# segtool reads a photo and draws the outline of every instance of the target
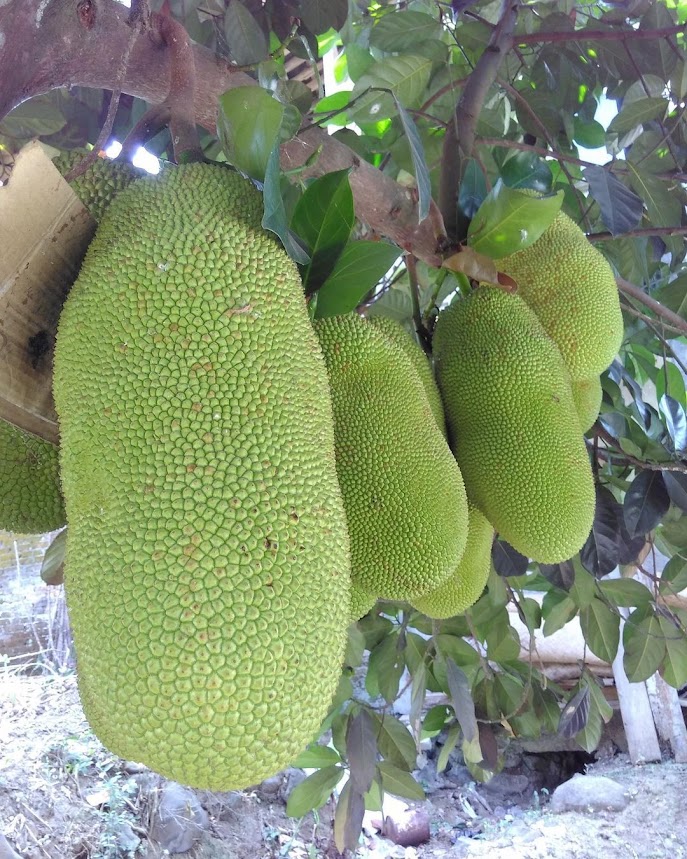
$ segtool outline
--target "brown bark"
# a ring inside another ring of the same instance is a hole
[[[9,0],[0,10],[0,41],[4,46],[0,52],[0,118],[24,100],[55,88],[72,85],[109,89],[120,79],[121,63],[131,44],[131,29],[127,22],[128,10],[113,0],[90,0],[91,10],[86,27],[79,0]],[[440,265],[441,259],[430,218],[418,223],[417,201],[411,192],[360,159],[348,148],[318,128],[310,128],[282,147],[282,163],[285,169],[300,167],[313,154],[321,150],[306,175],[319,176],[336,169],[351,168],[350,179],[358,217],[374,230],[431,265]],[[167,96],[169,77],[168,52],[145,33],[140,33],[134,39],[121,82],[121,91],[158,105]],[[205,48],[193,45],[198,85],[195,102],[196,122],[211,131],[216,129],[217,96],[230,87],[256,84],[247,74],[236,71]]]

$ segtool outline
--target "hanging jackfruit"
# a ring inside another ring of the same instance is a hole
[[[468,528],[467,541],[464,553],[454,573],[438,588],[425,595],[411,601],[414,607],[431,618],[444,619],[463,613],[478,600],[486,584],[489,574],[491,562],[491,551],[494,534],[494,528],[475,506],[468,501]]]
[[[437,424],[444,435],[446,434],[445,419],[440,395],[429,358],[417,342],[401,324],[387,317],[377,316],[371,316],[367,319],[379,328],[399,346],[410,359],[422,382]]]
[[[435,363],[449,430],[449,439],[464,478],[468,495],[504,539],[521,553],[542,563],[556,563],[572,557],[582,547],[591,529],[595,495],[591,469],[574,404],[569,378],[560,354],[522,297],[484,286],[463,299],[455,300],[438,318],[434,340]]]
[[[461,473],[435,421],[423,385],[405,352],[375,325],[354,314],[317,320],[315,324],[328,370],[333,405],[337,470],[343,496],[351,542],[352,575],[354,583],[365,592],[387,599],[410,599],[440,585],[454,570],[464,550],[467,533],[467,506]]]
[[[572,383],[572,393],[582,432],[586,433],[595,422],[599,414],[603,393],[600,378],[596,376],[590,379],[577,380]]]
[[[118,193],[144,174],[128,163],[115,161],[111,159],[98,157],[88,168],[86,172],[71,181],[70,186],[90,213],[95,221],[100,221],[106,209]],[[75,165],[81,162],[87,153],[80,150],[61,151],[53,160],[53,164],[63,176],[67,175]]]
[[[552,223],[536,242],[524,249],[497,261],[498,268],[515,279],[518,285],[518,294],[534,311],[546,331],[559,348],[573,380],[587,379],[599,374],[611,364],[621,344],[623,336],[623,323],[617,287],[613,271],[605,258],[589,241],[573,220],[560,211]]]
[[[271,234],[261,229],[262,199],[251,183],[221,165],[195,164],[170,169],[157,179],[143,179],[120,193],[106,212],[59,320],[53,388],[61,429],[61,467],[69,528],[65,569],[67,596],[77,656],[79,690],[86,716],[99,739],[117,755],[142,762],[165,776],[195,787],[222,791],[252,785],[285,767],[315,735],[337,687],[349,624],[350,566],[345,516],[335,468],[332,413],[325,366],[309,321],[298,271]]]

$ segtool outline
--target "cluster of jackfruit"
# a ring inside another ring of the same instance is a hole
[[[0,471],[4,475],[0,481],[2,492],[0,496],[0,529],[22,533],[42,533],[65,526],[65,517],[59,478],[58,450],[55,445],[22,430],[5,421],[0,420]],[[141,173],[127,164],[98,158],[84,174],[73,180],[71,187],[95,220],[99,221],[116,194],[130,184]],[[52,162],[63,176],[82,160],[85,152],[74,150],[58,154]]]

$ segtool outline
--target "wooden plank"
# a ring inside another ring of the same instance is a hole
[[[0,260],[0,418],[54,443],[58,441],[57,421],[52,398],[52,360],[58,317],[67,294],[78,273],[80,265],[96,226],[90,215],[54,166],[39,143],[34,142],[21,149],[8,182],[0,188],[0,228],[3,238],[3,250]]]
[[[654,719],[660,739],[670,747],[674,760],[679,763],[687,763],[687,730],[677,690],[665,682],[659,675],[655,674],[646,681],[650,702],[654,715]]]

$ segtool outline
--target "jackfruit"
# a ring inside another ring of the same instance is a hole
[[[333,423],[326,368],[308,317],[298,270],[272,236],[261,228],[262,198],[249,181],[219,165],[189,164],[137,182],[119,194],[105,214],[59,320],[53,390],[61,428],[61,466],[69,529],[65,570],[67,599],[75,641],[79,690],[85,713],[96,735],[115,754],[142,762],[167,777],[198,788],[227,791],[252,785],[284,768],[315,735],[338,684],[349,622],[350,562],[345,517],[334,461]]]
[[[497,261],[498,268],[515,279],[518,285],[518,294],[536,314],[544,328],[559,348],[573,380],[587,379],[599,374],[611,364],[621,344],[623,336],[623,322],[617,287],[612,269],[604,257],[589,241],[573,220],[560,211],[552,223],[536,242],[524,249]]]
[[[350,608],[350,613],[349,618],[351,622],[355,622],[359,620],[367,614],[373,608],[377,601],[377,597],[366,592],[353,582],[351,587]]]
[[[596,376],[590,379],[577,380],[572,383],[573,398],[582,432],[586,433],[594,424],[599,414],[603,393],[600,378]]]
[[[371,316],[367,319],[380,329],[401,348],[411,361],[423,384],[434,416],[439,427],[444,435],[446,434],[445,418],[441,398],[430,361],[428,357],[417,342],[403,326],[391,318],[378,316]]]
[[[0,528],[4,530],[31,534],[49,532],[65,525],[65,515],[60,489],[58,451],[56,446],[38,437],[28,433],[4,421],[0,421],[0,467],[2,474],[0,481]]]
[[[88,168],[85,173],[72,180],[70,186],[90,213],[95,221],[100,222],[106,209],[118,193],[144,174],[130,164],[98,157]],[[79,150],[62,151],[53,159],[53,163],[63,176],[67,175],[75,165],[81,162],[87,153]]]
[[[486,584],[489,574],[491,562],[491,551],[494,534],[494,528],[475,506],[468,501],[468,532],[465,550],[456,570],[443,585],[427,594],[411,601],[412,606],[431,618],[444,619],[463,613],[478,600]]]
[[[423,386],[407,355],[376,326],[354,314],[317,320],[314,327],[319,337],[329,375],[334,417],[336,464],[344,502],[351,544],[352,578],[356,587],[384,599],[410,599],[440,585],[450,574],[462,556],[467,534],[467,504],[461,473],[435,421]]]
[[[446,413],[450,442],[464,478],[468,496],[504,538],[522,554],[544,563],[556,563],[571,558],[583,545],[591,529],[595,500],[591,468],[573,401],[570,381],[560,354],[522,297],[484,286],[463,299],[454,301],[438,318],[434,339],[435,366]]]

